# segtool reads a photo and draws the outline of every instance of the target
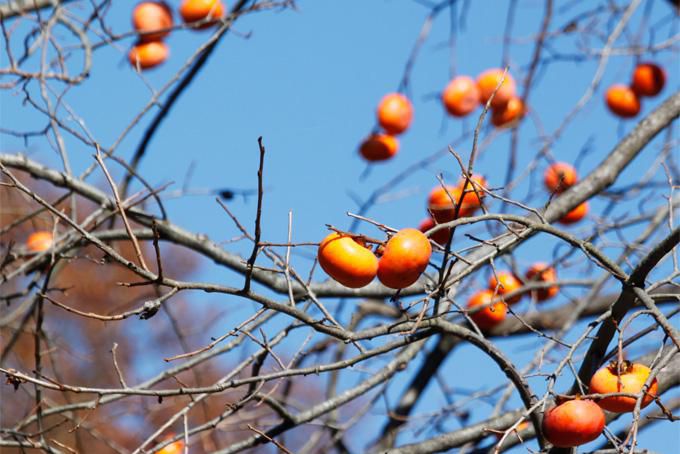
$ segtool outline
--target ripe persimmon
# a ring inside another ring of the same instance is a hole
[[[605,427],[605,415],[601,408],[593,400],[583,399],[569,400],[550,409],[544,415],[542,426],[546,439],[556,447],[575,447],[592,441],[599,437]]]
[[[590,393],[597,394],[620,393],[627,393],[636,394],[640,393],[651,372],[649,368],[641,364],[624,361],[620,373],[618,370],[616,360],[609,365],[598,370],[591,379],[589,387]],[[635,409],[636,398],[621,396],[613,396],[601,399],[597,402],[599,406],[606,410],[618,413],[631,412]],[[658,391],[658,384],[655,378],[641,401],[641,408],[644,408],[652,402]]]
[[[456,218],[456,207],[462,199],[462,189],[458,186],[447,185],[443,187],[439,186],[433,188],[428,197],[428,210],[434,219],[439,223],[443,223],[451,221]],[[458,214],[459,218],[471,215],[475,210],[471,207],[461,204]]]
[[[641,107],[639,97],[630,87],[620,84],[612,86],[608,89],[605,95],[606,103],[611,112],[620,117],[625,118],[631,118],[636,116],[640,111]]]
[[[377,119],[380,125],[388,134],[395,135],[403,133],[409,127],[413,117],[413,110],[411,102],[404,95],[397,93],[391,93],[384,96],[381,100],[377,108]]]
[[[441,229],[433,233],[429,238],[434,241],[441,246],[445,246],[447,243],[451,234],[451,229],[445,228],[447,229]],[[424,233],[433,228],[436,224],[434,220],[430,216],[421,222],[419,226],[419,230]]]
[[[544,174],[544,183],[547,190],[556,193],[561,193],[575,184],[578,180],[578,176],[575,168],[570,164],[563,162],[555,162],[547,168]]]
[[[48,231],[38,231],[31,233],[27,239],[26,244],[27,249],[31,252],[42,252],[49,249],[53,243],[53,237],[52,232]]]
[[[386,160],[392,157],[397,153],[399,146],[398,140],[393,136],[385,134],[373,134],[363,141],[359,150],[362,157],[368,161],[374,162]]]
[[[503,107],[506,104],[516,95],[516,88],[515,81],[509,73],[505,74],[504,80],[504,71],[500,69],[489,69],[478,76],[477,81],[477,86],[479,90],[481,104],[486,104],[502,80],[502,85],[498,88],[491,103],[491,107],[495,109]]]
[[[349,288],[360,288],[369,284],[375,278],[378,268],[378,260],[371,250],[367,248],[351,236],[333,232],[324,238],[319,247],[317,256],[320,266],[328,275],[338,282]]]
[[[646,62],[637,65],[633,73],[631,85],[631,89],[639,96],[655,96],[661,92],[664,87],[666,80],[666,74],[663,68],[654,63]]]
[[[481,330],[488,330],[501,323],[506,318],[507,312],[507,307],[501,300],[475,312],[470,313],[470,317]],[[472,309],[478,306],[485,305],[491,303],[496,297],[493,291],[488,289],[477,291],[468,301],[467,308]]]
[[[476,174],[472,174],[469,179],[463,178],[459,181],[458,185],[464,193],[462,203],[462,207],[472,214],[476,209],[481,207],[482,199],[486,196],[484,191],[488,186],[487,181],[484,176]]]
[[[377,275],[381,283],[389,288],[400,289],[407,287],[416,282],[428,264],[432,251],[431,245],[427,237],[419,230],[411,228],[406,228],[401,230],[389,239],[385,245],[383,254],[379,261]]]
[[[532,265],[527,271],[525,276],[528,281],[544,282],[549,283],[557,281],[556,269],[544,263],[539,262]],[[559,291],[559,286],[549,286],[551,287],[531,291],[533,297],[535,297],[537,301],[544,301],[553,297],[556,296]]]
[[[530,425],[529,421],[523,420],[514,430],[514,432],[522,432],[523,430],[527,429]],[[504,433],[496,432],[494,435],[498,441],[499,440],[501,439]],[[514,433],[509,436],[516,436],[516,434]]]
[[[154,454],[182,454],[184,451],[184,441],[179,440],[167,445],[158,451]]]
[[[168,59],[169,50],[166,44],[161,41],[151,41],[149,42],[139,42],[133,46],[128,55],[128,58],[131,65],[136,68],[138,67],[142,70],[150,69],[159,65]]]
[[[570,225],[580,221],[586,216],[589,210],[589,205],[587,201],[584,201],[558,220],[559,223],[566,225]]]
[[[153,33],[149,33],[157,30],[170,29],[173,25],[172,9],[163,1],[143,1],[134,8],[132,15],[132,22],[134,29],[138,32],[143,34],[138,37],[141,42],[157,41],[167,36],[171,30],[160,31]]]
[[[489,280],[488,288],[493,292],[497,292],[498,295],[503,296],[519,289],[523,286],[521,282],[511,271],[502,271],[495,274],[492,274]],[[519,294],[510,298],[505,298],[506,304],[514,304],[520,301],[523,295]]]
[[[444,105],[448,113],[453,116],[460,117],[466,116],[477,108],[479,104],[479,90],[475,81],[471,78],[467,76],[458,76],[451,80],[442,93],[441,98]]]
[[[518,96],[513,96],[504,106],[492,109],[491,121],[494,126],[499,127],[508,127],[513,125],[523,118],[525,111],[525,107],[523,102]]]
[[[204,29],[209,28],[215,24],[219,19],[223,18],[225,11],[223,3],[219,0],[184,0],[181,5],[179,11],[182,18],[185,23],[191,23],[211,19],[215,19],[196,27],[198,29]]]

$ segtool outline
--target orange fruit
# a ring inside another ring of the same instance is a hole
[[[184,445],[183,441],[179,440],[172,443],[157,451],[155,454],[182,454],[184,451]]]
[[[393,136],[385,134],[373,134],[366,139],[361,145],[359,151],[362,157],[368,161],[374,162],[386,160],[394,156],[397,152],[399,148],[399,141]]]
[[[485,196],[485,192],[482,190],[488,187],[487,181],[484,176],[476,174],[471,174],[468,182],[464,177],[459,181],[458,185],[464,193],[462,204],[466,211],[470,212],[474,212],[476,209],[481,207],[482,200]]]
[[[490,277],[488,287],[492,292],[496,291],[498,295],[503,296],[519,289],[522,287],[521,281],[512,273],[508,271],[501,271]],[[520,301],[523,295],[519,294],[510,298],[503,298],[507,304],[514,304]]]
[[[575,447],[592,441],[599,437],[605,427],[605,415],[601,408],[592,400],[584,399],[577,399],[567,401],[548,410],[544,416],[542,426],[546,439],[556,447]]]
[[[539,262],[532,265],[526,272],[526,276],[527,281],[544,282],[548,283],[557,281],[557,276],[554,268],[544,263]],[[539,301],[544,301],[553,297],[556,296],[559,291],[559,286],[551,286],[547,288],[538,289],[531,292],[534,297]]]
[[[218,20],[223,18],[225,11],[224,4],[219,0],[184,0],[181,5],[179,11],[182,18],[185,23],[190,23],[211,19],[216,19],[196,27],[198,29],[204,29],[209,28],[215,24]]]
[[[509,73],[505,74],[505,78],[503,79],[504,73],[502,69],[489,69],[478,76],[477,83],[480,95],[480,103],[485,104],[491,97],[499,83],[503,82],[496,93],[490,107],[495,109],[503,107],[506,104],[516,95],[516,88],[515,81]]]
[[[501,323],[506,317],[507,313],[507,309],[505,305],[501,300],[491,305],[474,313],[470,313],[470,317],[481,330],[488,330]],[[468,309],[487,304],[494,300],[494,292],[491,290],[486,289],[476,292],[469,300],[467,306]]]
[[[513,96],[504,106],[492,109],[491,121],[494,126],[499,127],[506,127],[511,126],[518,122],[524,116],[525,112],[524,104],[519,97]]]
[[[29,235],[26,244],[27,249],[31,252],[41,252],[47,250],[52,246],[53,242],[53,237],[52,232],[48,231],[36,231]]]
[[[648,62],[638,64],[634,70],[632,79],[631,88],[638,96],[655,96],[661,92],[664,87],[666,80],[666,74],[663,68],[653,63]]]
[[[555,193],[561,193],[575,184],[578,180],[578,176],[575,168],[570,164],[562,162],[556,162],[549,166],[544,175],[544,184],[548,191]]]
[[[445,246],[447,243],[451,234],[451,229],[440,229],[432,234],[429,238],[434,241],[441,246]],[[419,226],[419,230],[424,233],[433,228],[436,224],[432,218],[428,217],[421,222]]]
[[[566,225],[570,225],[580,221],[586,216],[589,210],[589,205],[587,201],[580,204],[570,211],[557,221],[560,223]]]
[[[606,103],[611,112],[620,117],[625,118],[631,118],[636,116],[640,111],[641,107],[638,95],[630,88],[624,85],[614,85],[607,90],[605,96]]]
[[[380,125],[388,134],[395,135],[401,134],[409,127],[413,117],[413,110],[411,102],[404,95],[397,93],[390,93],[383,97],[380,102],[377,109],[377,118]]]
[[[407,287],[416,282],[427,266],[432,252],[431,244],[428,239],[421,231],[411,228],[406,228],[401,230],[389,239],[385,245],[383,254],[379,261],[377,275],[381,283],[387,287],[395,289],[401,289]]]
[[[319,247],[317,256],[320,265],[325,272],[336,281],[350,288],[360,288],[369,284],[375,278],[378,268],[378,260],[371,250],[362,245],[353,237],[334,232],[324,238]]]
[[[149,69],[159,65],[166,61],[169,55],[169,50],[166,44],[160,41],[152,41],[148,42],[139,42],[133,46],[128,55],[129,62],[133,67],[137,68],[138,65],[141,70]]]
[[[619,376],[616,362],[613,362],[609,365],[598,370],[591,379],[589,387],[590,393],[597,394],[620,393],[629,393],[636,394],[640,393],[651,372],[649,368],[641,364],[624,361],[623,368]],[[598,402],[599,406],[606,410],[617,413],[632,412],[635,407],[636,399],[631,397],[619,396],[614,396],[601,399]],[[641,408],[644,408],[652,402],[658,391],[658,384],[655,378],[651,384],[641,403]]]
[[[165,2],[157,1],[145,1],[138,4],[134,9],[132,15],[132,23],[133,27],[137,32],[146,34],[139,36],[139,40],[143,42],[156,41],[160,40],[169,34],[169,30],[148,34],[146,33],[169,28],[173,26],[172,10]]]
[[[462,191],[460,187],[456,186],[446,185],[445,187],[439,186],[432,189],[428,198],[428,210],[434,219],[439,223],[443,223],[451,221],[455,219],[456,205],[461,201]],[[474,208],[462,204],[458,213],[459,217],[464,217],[473,214]]]
[[[479,91],[474,80],[467,76],[458,76],[450,81],[442,93],[442,101],[448,113],[453,116],[460,117],[466,116],[477,108],[479,104]]]

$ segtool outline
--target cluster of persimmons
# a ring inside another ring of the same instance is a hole
[[[636,116],[641,110],[641,98],[656,96],[663,90],[666,79],[666,74],[663,68],[654,63],[648,62],[637,64],[632,75],[631,81],[629,85],[619,84],[615,84],[608,89],[605,94],[605,100],[608,107],[612,113],[622,118],[631,118]]]
[[[169,55],[169,48],[163,40],[168,36],[174,24],[172,9],[165,1],[145,1],[138,4],[134,9],[132,15],[132,26],[138,34],[138,40],[129,51],[128,58],[131,65],[141,70],[149,69],[157,66],[166,61]],[[185,23],[198,30],[211,27],[225,15],[225,9],[223,3],[219,0],[184,0],[179,9],[179,13]]]

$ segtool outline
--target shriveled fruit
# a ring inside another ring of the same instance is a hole
[[[328,275],[338,282],[350,288],[359,288],[367,285],[375,278],[378,268],[378,259],[371,251],[352,237],[334,232],[325,237],[319,246],[317,255],[320,266]]]
[[[513,292],[521,288],[523,283],[510,271],[501,271],[494,274],[492,274],[489,280],[489,290],[498,292],[496,294],[503,296]],[[519,294],[510,298],[505,298],[506,303],[510,304],[514,304],[520,301],[523,295]]]
[[[599,437],[605,427],[605,415],[601,408],[592,400],[584,399],[575,399],[567,401],[552,408],[545,413],[542,426],[544,435],[549,442],[558,447],[575,447],[592,441]]]
[[[383,97],[378,106],[377,111],[377,118],[380,125],[388,134],[395,135],[403,133],[410,126],[413,116],[413,110],[411,102],[404,95],[397,93],[390,93]]]
[[[453,116],[460,117],[466,116],[477,108],[479,104],[479,90],[474,80],[467,76],[458,76],[450,81],[442,93],[442,101],[448,113]]]
[[[129,62],[134,68],[138,67],[143,70],[149,69],[158,66],[168,59],[169,50],[166,44],[160,41],[152,41],[150,42],[139,42],[133,46],[128,55]]]
[[[487,181],[484,176],[476,174],[472,174],[469,180],[462,178],[458,184],[461,189],[464,193],[462,202],[462,206],[471,214],[478,208],[480,208],[482,204],[482,199],[486,196],[484,191],[488,186]]]
[[[556,193],[561,193],[575,184],[578,180],[578,176],[575,168],[570,164],[563,162],[556,162],[549,166],[544,175],[544,183],[547,190]]]
[[[515,81],[509,73],[504,75],[504,71],[500,69],[489,69],[478,76],[477,83],[480,95],[480,102],[485,105],[503,79],[502,85],[498,88],[491,103],[491,108],[500,108],[509,102],[511,98],[516,95],[516,88]]]
[[[443,223],[451,221],[456,218],[456,207],[462,199],[462,191],[460,187],[456,186],[446,185],[445,187],[439,186],[433,188],[428,197],[428,210],[438,223]],[[463,217],[471,215],[474,211],[474,208],[462,204],[458,212],[458,217]]]
[[[377,274],[378,278],[383,285],[395,289],[405,288],[416,282],[427,266],[432,252],[431,244],[428,239],[421,231],[411,228],[405,228],[398,232],[386,243],[383,254],[379,261]]]
[[[525,276],[528,282],[540,282],[549,283],[557,281],[557,277],[556,270],[552,267],[544,263],[539,262],[531,266],[527,271]],[[533,297],[535,297],[537,301],[544,301],[553,297],[556,296],[559,291],[559,286],[550,286],[550,287],[534,290],[531,292]]]
[[[48,231],[36,231],[29,235],[26,244],[27,249],[31,252],[41,252],[47,250],[52,246],[53,242],[53,237],[52,232]]]
[[[589,205],[587,201],[580,204],[570,211],[565,215],[557,221],[565,225],[570,225],[580,221],[586,216],[589,210]]]
[[[666,73],[664,69],[655,63],[646,62],[638,64],[634,70],[631,85],[632,90],[639,96],[655,96],[661,92],[664,87],[666,80]]]
[[[520,97],[512,96],[505,105],[493,109],[491,119],[492,124],[497,127],[506,127],[511,126],[521,120],[525,113],[525,106]]]
[[[631,118],[636,116],[640,111],[641,107],[638,95],[630,88],[624,85],[614,85],[608,89],[605,95],[606,103],[611,112],[620,117],[625,118]]]
[[[374,162],[386,160],[392,157],[397,153],[399,146],[398,140],[393,136],[385,134],[373,134],[366,139],[361,145],[359,150],[362,157],[368,161]]]
[[[607,366],[600,369],[595,373],[591,379],[589,387],[590,393],[597,394],[620,393],[627,393],[636,394],[640,393],[651,372],[647,366],[641,364],[624,361],[620,373],[618,371],[616,360]],[[606,410],[618,413],[631,412],[635,409],[636,398],[621,396],[613,396],[598,400],[599,406]],[[658,392],[658,384],[655,378],[649,387],[642,400],[641,405],[642,409],[651,403]]]
[[[134,9],[132,15],[132,23],[135,30],[142,34],[139,38],[141,42],[157,41],[167,36],[171,30],[160,31],[153,33],[149,33],[159,30],[168,29],[173,26],[172,10],[165,2],[159,1],[145,1],[138,4]]]
[[[488,330],[501,323],[506,318],[507,312],[507,307],[501,300],[476,312],[470,313],[470,317],[481,330]],[[491,303],[497,297],[492,290],[484,289],[474,294],[468,301],[467,308],[472,309],[479,306]]]
[[[432,234],[429,238],[431,239],[441,246],[445,246],[447,243],[451,234],[451,229],[446,228],[438,230]],[[424,233],[433,228],[436,224],[432,218],[428,217],[421,222],[419,226],[419,230]]]
[[[223,3],[219,0],[184,0],[180,7],[180,15],[185,23],[191,23],[206,20],[210,18],[216,20],[209,21],[197,27],[199,29],[205,29],[212,26],[220,19],[224,16],[225,9]]]

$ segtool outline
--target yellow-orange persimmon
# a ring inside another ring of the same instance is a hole
[[[160,40],[169,34],[170,30],[159,31],[154,33],[149,33],[157,30],[170,29],[173,25],[172,9],[163,1],[143,1],[134,8],[132,15],[132,24],[134,29],[138,32],[143,34],[138,38],[143,42],[156,41]]]
[[[149,42],[139,42],[133,46],[128,55],[129,62],[134,68],[138,67],[143,70],[149,69],[158,66],[168,59],[169,50],[166,44],[160,41],[151,41]]]
[[[466,116],[477,108],[479,104],[479,90],[475,81],[471,78],[467,76],[458,76],[451,80],[442,93],[441,98],[445,108],[450,115],[458,117]]]
[[[631,118],[636,116],[640,111],[641,107],[639,97],[630,87],[619,84],[611,87],[606,91],[605,98],[606,103],[611,112],[620,117],[625,118]]]
[[[353,237],[334,232],[325,237],[319,246],[317,255],[320,266],[333,279],[347,287],[358,288],[368,285],[375,278],[378,268],[378,260],[371,250],[362,245]]]
[[[499,127],[509,127],[521,120],[525,113],[525,107],[523,102],[518,96],[513,96],[505,105],[492,109],[491,121],[494,126]]]
[[[168,445],[157,451],[155,454],[182,454],[184,451],[184,441],[178,440]]]
[[[570,225],[580,221],[586,216],[589,210],[589,205],[587,201],[584,201],[558,220],[559,223],[566,225]]]
[[[462,203],[462,207],[466,209],[466,212],[474,212],[476,209],[481,207],[482,199],[486,196],[484,191],[488,186],[487,181],[484,176],[476,174],[472,174],[469,179],[463,178],[459,181],[458,185],[464,193]]]
[[[363,141],[359,149],[361,156],[368,161],[374,162],[387,160],[394,156],[397,152],[399,148],[399,141],[393,136],[385,134],[373,134]]]
[[[556,447],[575,447],[592,441],[599,437],[605,427],[605,415],[601,408],[592,400],[584,399],[576,399],[567,401],[548,410],[544,415],[542,426],[546,439]]]
[[[209,21],[197,27],[199,29],[204,29],[212,26],[220,19],[224,16],[225,10],[223,3],[219,0],[184,0],[180,7],[180,15],[185,23],[191,23],[206,20],[209,18],[216,20]]]
[[[631,89],[640,96],[655,96],[661,92],[666,82],[666,74],[663,68],[658,65],[653,63],[645,62],[637,65],[633,73],[631,85]]]
[[[462,189],[458,186],[447,185],[443,187],[439,186],[433,188],[429,195],[427,207],[433,218],[439,223],[443,223],[451,221],[456,218],[456,207],[462,199]],[[474,212],[474,208],[463,203],[460,203],[460,208],[458,211],[458,217],[471,216]]]
[[[47,250],[52,246],[53,242],[53,237],[52,232],[48,231],[37,231],[32,233],[31,233],[27,239],[26,244],[27,249],[31,252],[41,252]]]
[[[516,94],[516,88],[515,81],[509,73],[504,75],[504,71],[500,69],[489,69],[478,76],[477,81],[477,86],[479,90],[481,104],[486,104],[502,80],[502,85],[498,88],[491,103],[491,108],[500,108],[509,102]]]
[[[441,246],[445,246],[447,243],[451,234],[451,229],[446,228],[435,231],[429,238],[431,239]],[[428,217],[421,222],[418,229],[422,232],[426,232],[431,229],[436,225],[435,221],[430,217]]]
[[[591,379],[589,387],[590,393],[595,394],[624,393],[639,394],[652,371],[646,366],[641,364],[624,361],[620,373],[618,370],[616,361],[600,369],[595,373]],[[636,399],[632,397],[620,396],[611,396],[596,401],[603,409],[618,413],[631,412],[635,409]],[[658,384],[655,378],[651,384],[641,403],[641,408],[645,407],[651,403],[658,392]]]
[[[377,275],[381,283],[389,288],[398,289],[405,288],[416,282],[427,266],[432,252],[431,244],[426,236],[419,230],[411,228],[406,228],[399,231],[386,242],[382,256],[379,261]]]
[[[552,283],[557,281],[557,276],[555,268],[543,263],[539,262],[532,265],[527,271],[525,276],[527,281],[534,282]],[[544,301],[553,297],[556,296],[559,291],[559,286],[551,286],[549,287],[535,290],[530,293],[539,301]]]
[[[521,288],[523,283],[510,271],[501,271],[491,275],[488,285],[489,290],[497,292],[498,295],[504,296]],[[519,294],[510,298],[505,298],[506,303],[510,304],[514,304],[520,301],[523,295]]]
[[[501,300],[475,312],[470,313],[470,317],[481,330],[488,330],[501,323],[506,318],[507,312],[507,307]],[[492,290],[485,289],[477,292],[468,300],[467,308],[470,309],[491,303],[497,297]]]
[[[556,193],[561,193],[575,184],[578,180],[578,175],[575,168],[570,164],[563,162],[555,162],[547,168],[544,174],[544,183],[547,190]]]
[[[381,99],[376,112],[378,121],[380,125],[388,134],[395,135],[403,133],[410,126],[413,116],[413,108],[411,102],[404,95],[397,93],[391,93],[386,95]]]

